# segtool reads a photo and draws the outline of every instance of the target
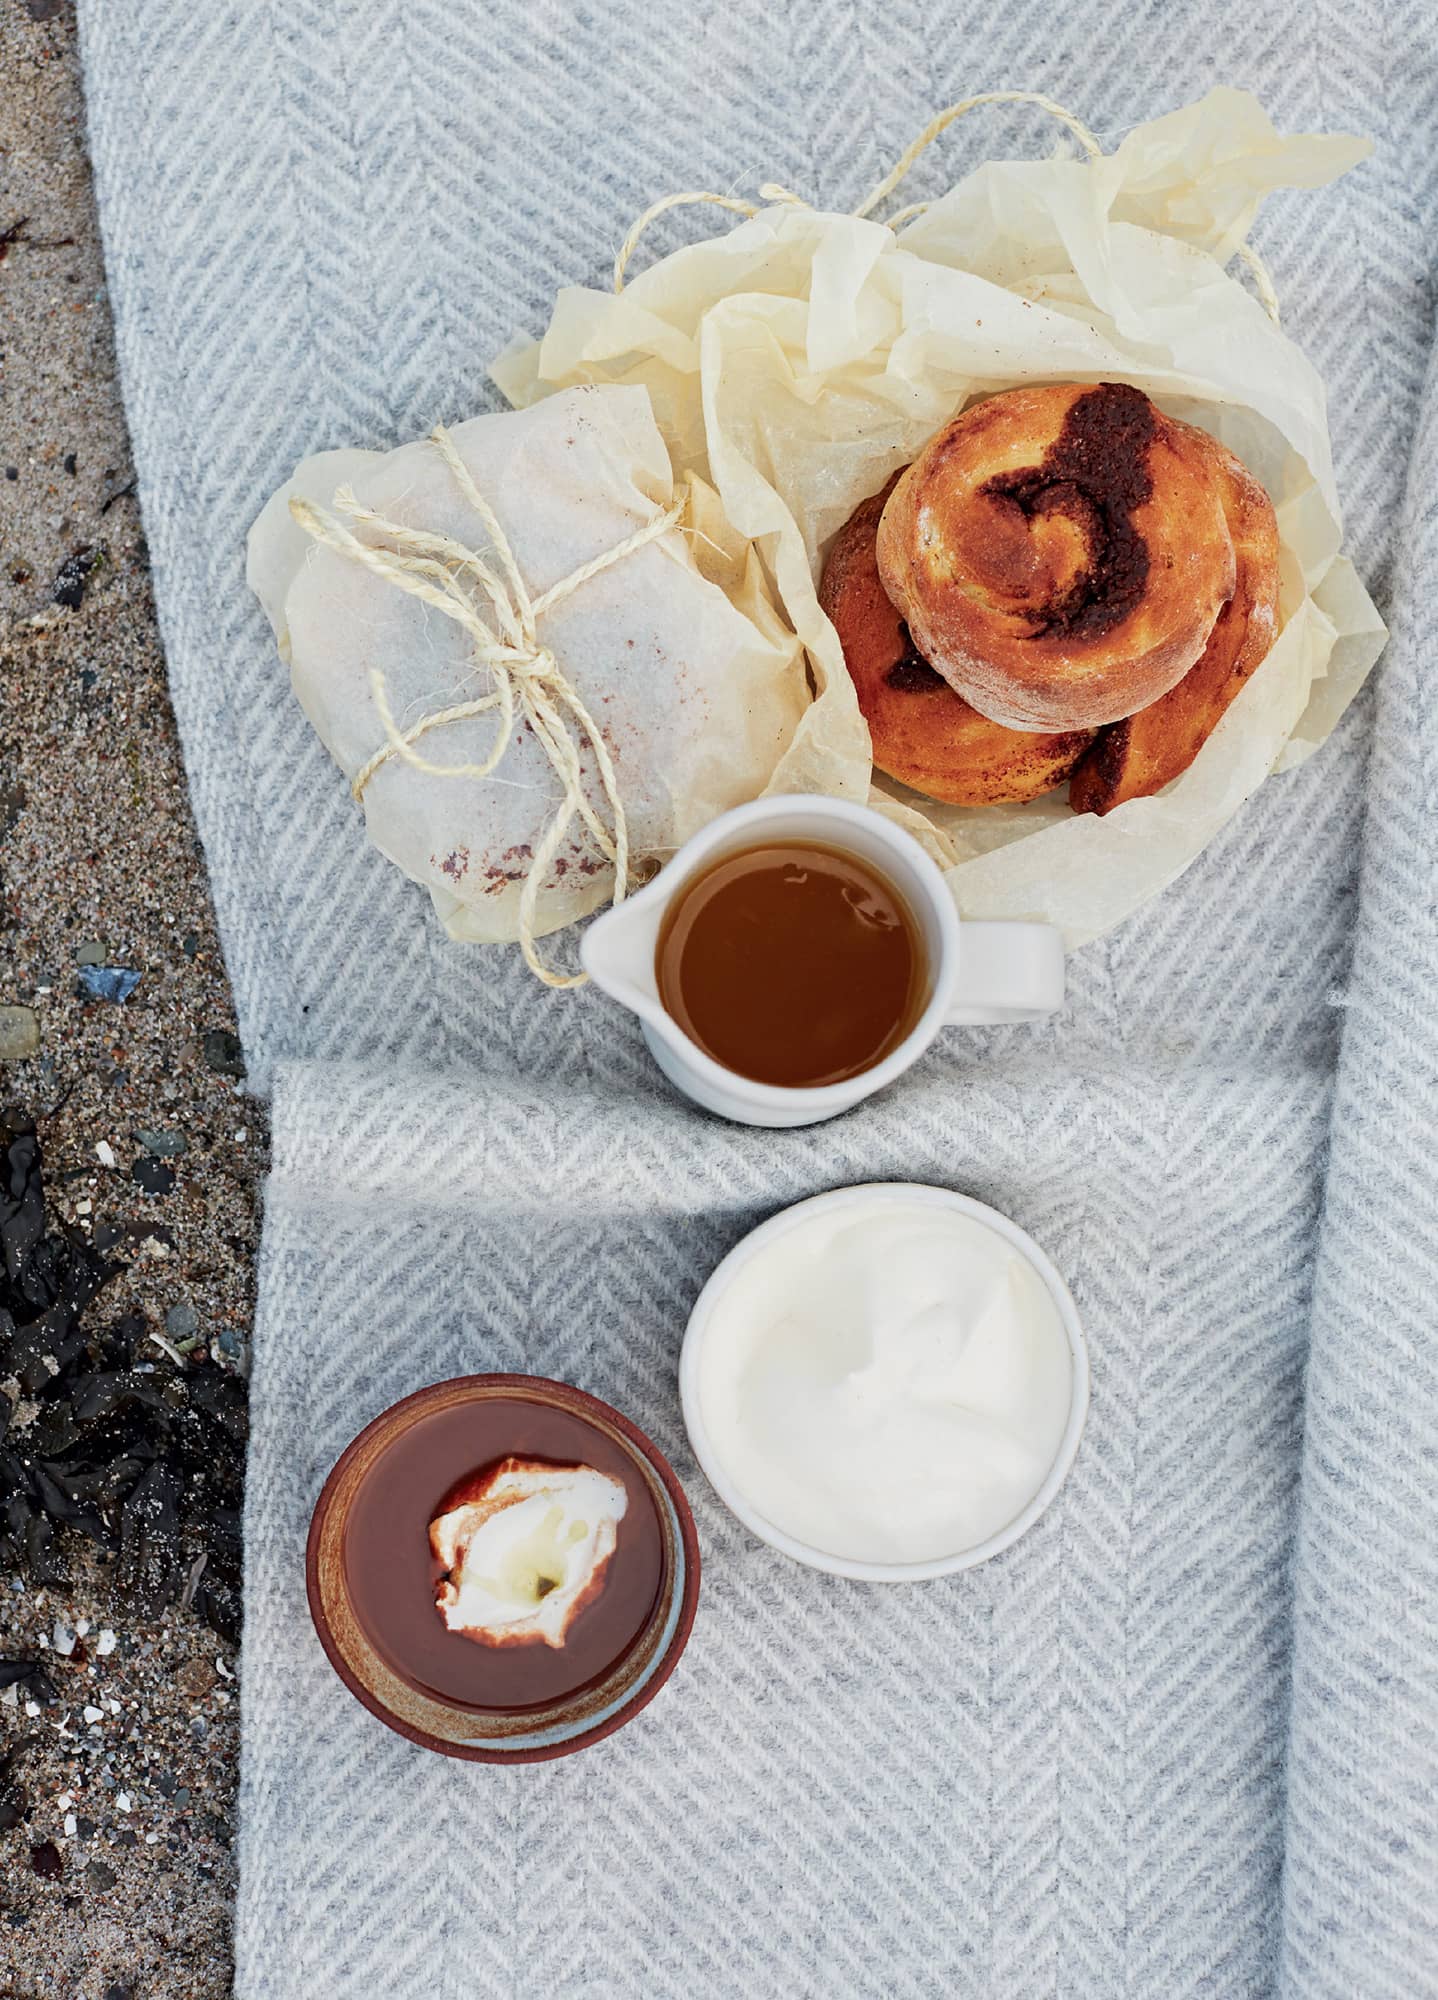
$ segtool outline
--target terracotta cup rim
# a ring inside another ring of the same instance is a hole
[[[513,1373],[482,1373],[452,1377],[419,1388],[380,1412],[350,1440],[329,1471],[313,1509],[306,1544],[306,1590],[312,1622],[329,1663],[351,1694],[386,1726],[422,1748],[465,1761],[496,1764],[540,1763],[570,1754],[610,1736],[646,1707],[671,1675],[687,1644],[697,1611],[701,1562],[696,1526],[688,1499],[666,1456],[637,1424],[602,1399],[557,1378]],[[397,1414],[434,1399],[440,1391],[466,1390],[544,1392],[539,1398],[577,1414],[596,1416],[615,1428],[654,1470],[673,1504],[684,1555],[684,1576],[677,1624],[654,1671],[611,1715],[559,1742],[508,1749],[448,1742],[396,1715],[371,1692],[349,1666],[333,1637],[323,1601],[319,1572],[319,1542],[336,1487],[349,1464],[379,1427],[391,1425]]]

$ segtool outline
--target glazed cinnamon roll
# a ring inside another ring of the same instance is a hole
[[[1235,696],[1268,653],[1276,631],[1279,576],[1279,536],[1274,509],[1267,493],[1235,456],[1213,440],[1207,440],[1220,480],[1225,519],[1235,556],[1236,578],[1233,594],[1220,613],[1200,659],[1170,692],[1139,712],[1102,730],[1074,770],[1069,799],[1074,811],[1103,814],[1127,800],[1155,793],[1189,766]]]
[[[921,655],[965,701],[995,723],[1023,731],[1068,732],[1115,723],[1167,694],[1198,661],[1235,586],[1235,555],[1226,515],[1224,478],[1207,435],[1161,413],[1140,390],[1125,384],[1025,386],[969,407],[935,436],[899,480],[882,511],[876,548],[882,582]]]
[[[880,579],[876,550],[880,516],[899,475],[881,491],[862,503],[833,542],[820,583],[819,602],[836,628],[864,717],[870,728],[875,768],[938,801],[968,806],[1026,802],[1062,784],[1094,738],[1090,731],[1047,734],[1010,730],[990,721],[960,697],[919,653]]]

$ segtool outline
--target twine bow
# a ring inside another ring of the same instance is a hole
[[[608,745],[579,694],[538,632],[539,621],[586,582],[675,527],[685,509],[687,494],[630,535],[537,596],[531,596],[504,530],[442,426],[430,436],[465,500],[483,522],[492,559],[449,536],[396,523],[361,504],[348,486],[335,492],[334,515],[297,496],[290,501],[291,516],[317,542],[459,623],[471,641],[473,665],[488,674],[488,691],[425,715],[401,732],[390,709],[384,673],[372,670],[368,681],[386,740],[355,774],[350,790],[358,802],[375,773],[392,757],[431,775],[482,779],[494,775],[512,740],[517,710],[526,719],[564,788],[526,869],[519,906],[519,940],[527,965],[546,985],[566,990],[586,983],[587,974],[559,974],[545,965],[537,952],[534,928],[538,888],[576,816],[615,872],[613,902],[622,902],[629,887],[629,838],[624,806]],[[499,726],[489,753],[480,761],[445,765],[430,761],[413,747],[430,730],[498,710]],[[583,787],[582,744],[591,748],[608,813],[608,825]],[[382,538],[380,544],[363,540],[346,521]]]

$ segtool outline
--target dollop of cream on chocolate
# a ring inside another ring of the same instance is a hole
[[[429,1526],[431,1549],[447,1573],[436,1586],[436,1609],[452,1633],[494,1647],[533,1643],[562,1648],[577,1614],[600,1594],[617,1544],[617,1528],[628,1507],[623,1482],[585,1465],[559,1466],[509,1456],[478,1475]]]

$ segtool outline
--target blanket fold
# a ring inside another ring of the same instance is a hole
[[[1283,1990],[1303,1994],[1430,1993],[1438,1983],[1438,1587],[1438,1226],[1433,1150],[1438,1091],[1438,782],[1438,710],[1431,612],[1438,581],[1438,381],[1429,375],[1410,469],[1395,593],[1392,645],[1378,693],[1361,885],[1319,1239],[1307,1377],[1296,1575],[1292,1718],[1290,1731]]]

